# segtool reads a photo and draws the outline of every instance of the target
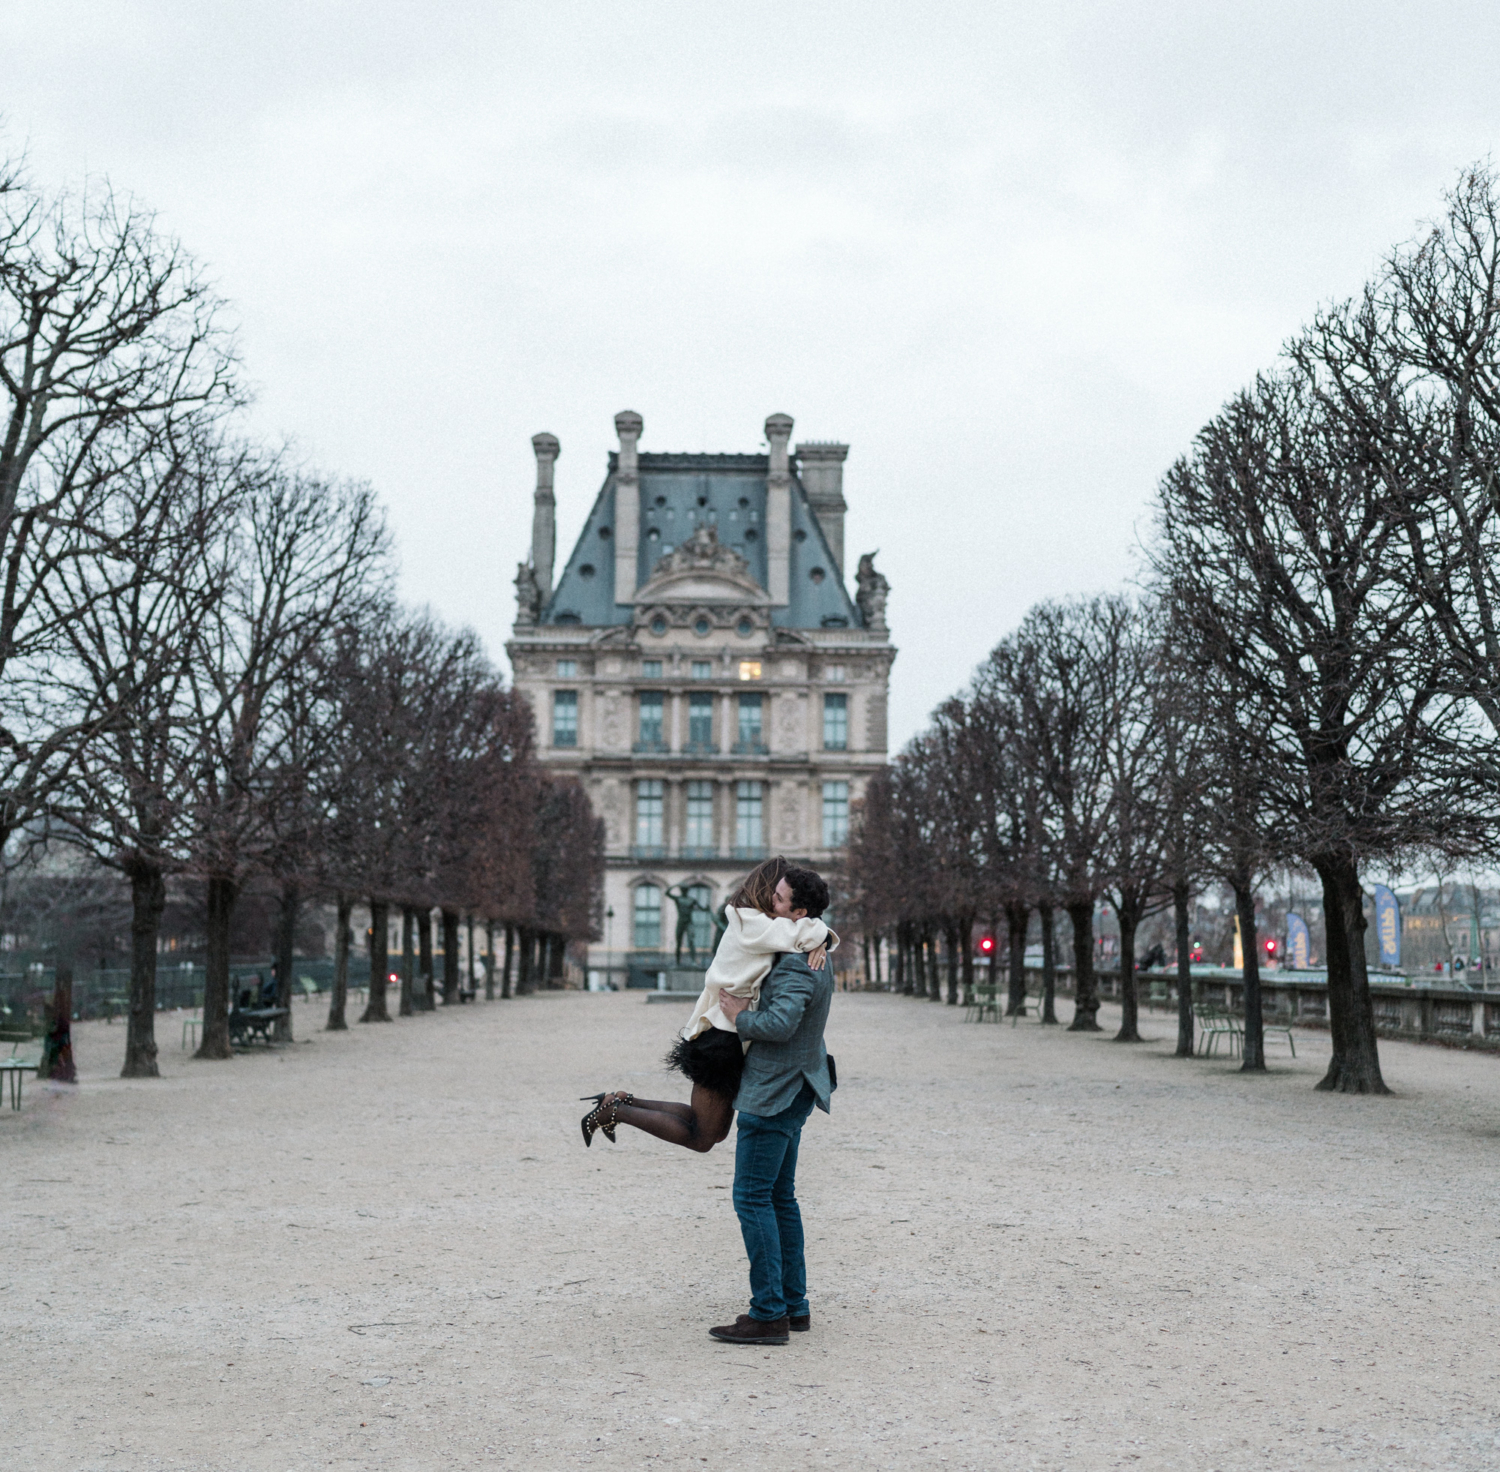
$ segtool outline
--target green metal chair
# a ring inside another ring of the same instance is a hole
[[[1226,1039],[1229,1057],[1233,1057],[1242,1052],[1243,1030],[1239,1020],[1219,1006],[1208,1004],[1197,1004],[1193,1009],[1200,1031],[1198,1052],[1203,1056],[1214,1056],[1220,1039]]]

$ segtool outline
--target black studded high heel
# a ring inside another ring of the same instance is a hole
[[[605,1108],[600,1095],[600,1101],[581,1121],[581,1129],[586,1147],[591,1147],[593,1134],[602,1129],[612,1142],[614,1138],[612,1131],[613,1125],[612,1111],[608,1123],[605,1122]]]
[[[599,1103],[604,1099],[605,1095],[603,1092],[590,1096],[580,1096],[580,1102],[590,1102]]]

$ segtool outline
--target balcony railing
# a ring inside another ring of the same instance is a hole
[[[666,845],[659,844],[653,845],[633,844],[630,851],[632,859],[643,860],[660,860],[667,858],[668,852]]]
[[[748,846],[737,846],[733,850],[733,858],[737,860],[744,860],[757,861],[763,859],[767,856],[767,851],[764,845]]]
[[[768,755],[768,746],[762,741],[757,740],[753,741],[736,741],[732,747],[732,753],[738,755]]]
[[[720,855],[717,845],[686,845],[681,849],[680,856],[685,860],[700,860],[715,859]]]
[[[717,755],[719,749],[716,743],[710,742],[690,742],[683,746],[682,751],[684,755]]]
[[[665,741],[659,739],[638,741],[633,744],[632,750],[634,754],[667,754],[669,749]]]

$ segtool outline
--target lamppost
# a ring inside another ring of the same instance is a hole
[[[606,911],[606,967],[605,972],[606,990],[611,979],[614,956],[612,942],[612,924],[615,913],[611,905]]]

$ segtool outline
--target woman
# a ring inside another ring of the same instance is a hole
[[[667,1064],[685,1074],[694,1085],[689,1105],[643,1099],[618,1091],[592,1096],[596,1107],[580,1121],[586,1147],[599,1129],[613,1142],[615,1124],[624,1122],[662,1139],[702,1153],[724,1139],[729,1132],[747,1044],[741,1042],[735,1025],[718,1007],[721,992],[754,1000],[778,955],[795,949],[807,954],[810,967],[822,968],[828,947],[838,941],[821,920],[807,918],[807,908],[798,905],[794,884],[798,872],[779,857],[767,860],[750,873],[725,910],[726,928],[705,978],[705,987],[691,1018],[668,1055]]]

